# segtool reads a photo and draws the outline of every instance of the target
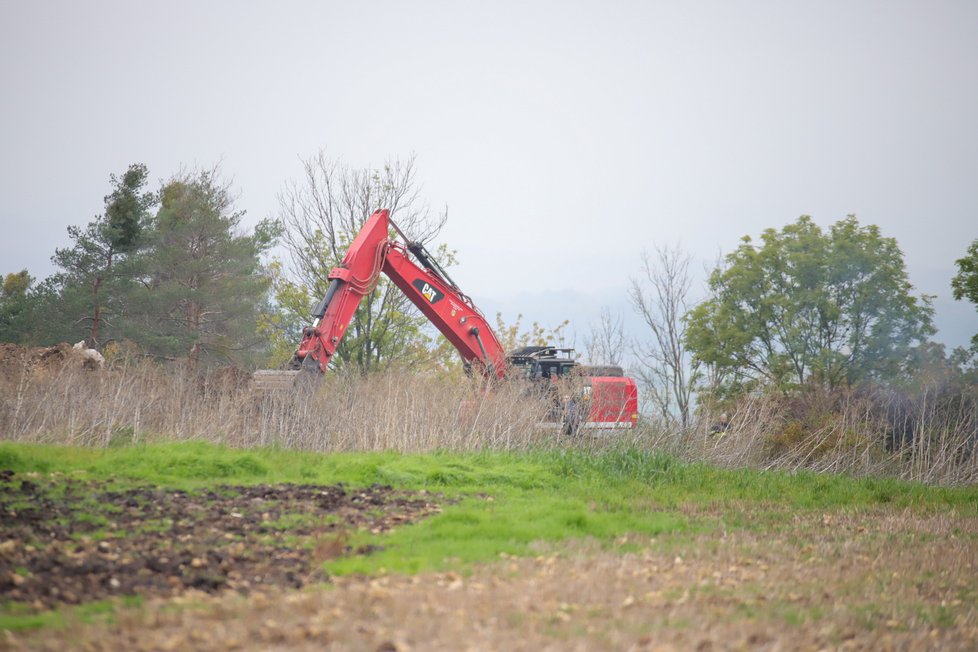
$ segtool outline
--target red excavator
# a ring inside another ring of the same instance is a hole
[[[330,284],[325,296],[314,309],[315,325],[304,328],[301,341],[290,363],[290,369],[325,373],[363,296],[370,292],[381,273],[385,274],[439,330],[460,353],[467,370],[476,370],[489,380],[515,376],[531,380],[530,384],[553,394],[555,406],[550,421],[567,423],[567,399],[572,400],[577,428],[631,428],[638,417],[637,387],[633,379],[625,377],[620,367],[587,367],[577,363],[572,349],[549,347],[525,347],[507,356],[488,322],[469,297],[465,295],[421,243],[410,241],[390,218],[388,209],[376,212],[366,221],[339,265],[329,273]],[[558,383],[571,378],[579,380],[575,397],[560,397],[556,389]],[[391,238],[391,228],[399,235],[403,242]],[[262,371],[255,376],[261,385]]]

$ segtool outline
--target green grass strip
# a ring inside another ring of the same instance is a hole
[[[726,527],[746,527],[739,519],[745,503],[769,510],[817,510],[862,509],[880,505],[919,510],[956,510],[978,514],[978,488],[935,488],[888,479],[852,479],[843,476],[719,469],[700,464],[687,464],[657,452],[625,447],[589,452],[571,449],[515,453],[493,452],[413,454],[381,453],[320,454],[276,449],[238,450],[197,441],[168,444],[100,449],[0,444],[0,468],[18,472],[61,473],[122,484],[150,484],[173,488],[193,489],[225,483],[242,484],[294,482],[324,484],[345,483],[352,487],[386,483],[398,488],[436,491],[455,502],[445,504],[441,514],[385,535],[358,534],[355,542],[383,547],[380,553],[331,561],[328,567],[332,573],[413,572],[451,567],[498,558],[499,554],[532,555],[534,543],[586,538],[607,542],[625,534],[681,533],[702,528],[678,509],[688,505],[708,507]]]

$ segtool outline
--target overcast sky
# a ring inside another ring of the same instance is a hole
[[[852,213],[898,240],[917,291],[936,295],[938,340],[959,346],[978,330],[975,307],[949,298],[954,265],[978,232],[978,2],[514,2],[57,2],[0,0],[0,274],[27,268],[35,277],[46,277],[55,247],[68,245],[67,225],[84,225],[102,210],[110,175],[142,161],[156,183],[185,168],[217,163],[234,182],[248,225],[276,213],[278,192],[320,148],[351,166],[364,167],[415,154],[424,196],[434,209],[448,205],[450,220],[439,239],[457,250],[461,262],[452,275],[487,313],[518,314],[550,326],[571,317],[579,345],[604,305],[627,314],[627,281],[638,274],[642,249],[679,244],[694,257],[697,272],[749,236],[809,214],[824,227]]]

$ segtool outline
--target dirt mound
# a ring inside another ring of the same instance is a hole
[[[122,595],[175,596],[190,588],[212,593],[228,589],[247,594],[252,589],[271,586],[295,588],[327,579],[319,563],[337,555],[368,553],[368,549],[354,549],[346,543],[349,530],[363,528],[379,532],[439,511],[429,495],[410,495],[382,485],[354,491],[341,486],[294,485],[222,486],[196,493],[147,487],[119,490],[103,483],[64,478],[56,482],[0,470],[0,599],[30,604],[37,610]]]
[[[7,343],[0,343],[0,377],[10,379],[19,377],[24,370],[33,370],[37,368],[47,368],[63,364],[72,355],[72,346],[66,343],[61,343],[48,347],[25,347]]]
[[[76,363],[87,369],[95,369],[96,365],[88,364],[68,343],[62,342],[53,346],[19,346],[15,344],[0,343],[0,382],[17,383],[26,375],[41,371],[53,371],[62,367],[67,363]]]

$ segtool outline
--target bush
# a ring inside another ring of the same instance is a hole
[[[718,420],[708,415],[701,415],[698,430],[689,440],[687,455],[724,465],[840,472],[856,475],[892,475],[906,479],[931,483],[964,484],[978,481],[978,456],[975,449],[978,436],[978,397],[968,385],[924,386],[913,394],[894,389],[873,388],[828,390],[810,387],[791,395],[776,393],[743,396],[723,408],[730,414],[729,427],[718,436],[710,434],[708,426]]]

